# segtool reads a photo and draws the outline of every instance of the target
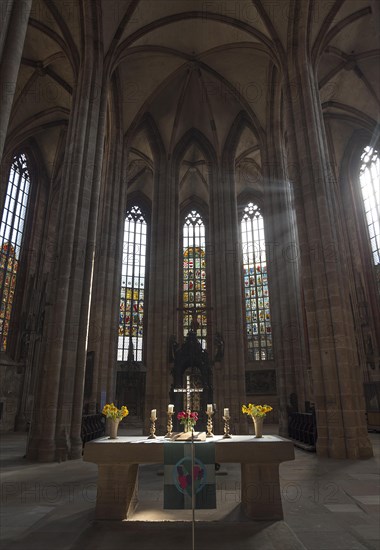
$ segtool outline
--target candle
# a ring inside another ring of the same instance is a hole
[[[213,405],[211,404],[207,404],[207,413],[213,413]]]
[[[223,416],[227,418],[229,418],[230,414],[229,416],[229,408],[224,408],[224,414]]]
[[[151,412],[151,419],[152,421],[156,420],[157,416],[156,411],[156,409],[152,409]]]
[[[173,413],[174,411],[174,406],[173,404],[169,404],[168,407],[168,413]]]

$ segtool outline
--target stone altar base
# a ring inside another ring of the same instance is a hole
[[[244,515],[254,521],[279,521],[283,519],[283,514],[279,478],[279,466],[282,461],[294,460],[294,448],[292,442],[278,436],[270,435],[260,438],[237,435],[230,439],[225,439],[221,436],[210,437],[209,443],[215,444],[215,461],[220,464],[233,463],[241,463],[241,502]],[[102,438],[86,443],[82,460],[98,464],[98,488],[96,504],[96,518],[100,520],[118,520],[131,519],[137,504],[138,464],[162,464],[164,456],[164,444],[167,444],[164,438],[149,439],[138,437],[119,437],[116,441]],[[208,445],[206,441],[198,445]]]

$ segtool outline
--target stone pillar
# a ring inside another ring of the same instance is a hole
[[[30,12],[32,4],[32,0],[6,0],[1,3],[0,14],[0,84],[1,88],[0,101],[0,158],[2,157],[14,97],[16,89],[17,80]]]
[[[89,350],[94,351],[94,365],[93,380],[89,412],[93,414],[96,410],[96,404],[100,404],[101,393],[106,392],[107,402],[114,401],[114,379],[116,359],[119,301],[119,294],[121,271],[121,261],[123,250],[123,234],[126,205],[126,199],[127,185],[125,185],[123,163],[123,141],[122,130],[119,126],[119,104],[116,100],[112,102],[110,117],[112,121],[111,129],[106,150],[105,167],[102,178],[102,184],[96,253],[93,292],[90,321],[89,344]]]
[[[77,458],[81,456],[82,444],[80,438],[80,427],[82,410],[89,309],[98,208],[106,106],[106,88],[103,82],[103,55],[99,33],[99,14],[95,5],[85,0],[83,4],[84,45],[81,68],[74,94],[69,126],[62,177],[63,190],[60,226],[57,245],[57,266],[51,294],[52,306],[46,320],[46,348],[42,371],[40,392],[36,399],[36,409],[28,451],[28,455],[41,461],[52,461],[56,459]]]
[[[233,148],[230,143],[225,146],[226,154],[223,160],[220,173],[217,168],[211,167],[210,180],[210,228],[212,261],[209,260],[212,266],[212,314],[214,333],[219,332],[224,339],[224,358],[214,366],[214,376],[215,400],[218,405],[220,419],[224,407],[230,408],[231,421],[230,425],[232,430],[241,431],[246,431],[246,420],[241,411],[242,404],[246,402],[245,380],[244,333],[242,318],[242,292],[240,239],[235,182],[234,157],[231,153]],[[219,430],[223,426],[221,420]]]
[[[166,427],[166,411],[169,400],[170,380],[170,368],[168,358],[168,343],[170,335],[177,334],[178,300],[178,208],[176,192],[176,176],[174,167],[168,172],[162,146],[154,159],[154,181],[153,206],[149,236],[150,240],[149,291],[147,309],[149,313],[147,326],[146,361],[147,373],[146,378],[145,431],[149,434],[149,424],[150,410],[156,407],[158,420],[156,425],[157,433],[162,433]]]
[[[294,181],[296,213],[301,255],[301,269],[304,292],[306,316],[318,433],[317,454],[335,458],[356,458],[372,456],[372,451],[367,432],[361,374],[357,361],[356,341],[347,280],[346,252],[337,184],[332,175],[316,75],[304,45],[307,41],[308,3],[297,4],[293,20],[293,31],[292,50],[288,55],[289,61],[284,88],[289,148],[289,170]]]
[[[273,70],[272,85],[268,99],[267,137],[265,146],[261,153],[262,162],[265,214],[265,230],[269,275],[270,301],[276,370],[277,387],[279,396],[279,433],[286,437],[288,433],[288,410],[291,394],[296,395],[300,412],[305,410],[305,401],[310,400],[309,359],[305,345],[304,322],[302,310],[302,299],[300,285],[300,269],[299,246],[294,209],[294,199],[291,184],[286,173],[285,161],[284,138],[281,131],[280,93],[282,89],[278,85],[278,72]]]

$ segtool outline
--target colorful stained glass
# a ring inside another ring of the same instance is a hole
[[[117,361],[126,361],[132,358],[136,361],[143,361],[144,313],[144,295],[146,267],[147,224],[144,216],[139,207],[133,206],[128,212],[125,221],[120,298],[119,319]]]
[[[264,228],[264,221],[259,208],[250,202],[244,210],[241,227],[243,262],[243,279],[245,303],[245,328],[249,360],[273,360],[272,333],[269,298],[267,266],[266,259]]]
[[[186,216],[183,228],[183,285],[182,289],[183,293],[183,333],[185,337],[190,330],[195,332],[199,341],[200,341],[203,349],[206,349],[207,329],[206,300],[206,269],[205,246],[205,227],[199,212],[192,211]]]
[[[362,153],[361,159],[362,163],[360,173],[360,182],[364,206],[367,222],[369,237],[374,263],[376,265],[380,265],[380,175],[380,157],[377,149],[367,146]]]
[[[17,273],[21,252],[26,215],[29,197],[30,181],[27,156],[24,153],[14,157],[10,171],[6,196],[2,216],[2,220],[0,230],[0,282],[1,296],[0,319],[0,347],[1,351],[5,351],[7,347],[7,342],[17,279]]]

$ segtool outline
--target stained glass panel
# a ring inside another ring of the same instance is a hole
[[[205,246],[205,227],[199,213],[194,210],[187,215],[183,228],[183,307],[184,311],[183,320],[183,333],[185,337],[190,330],[194,331],[203,348],[206,349],[207,329],[206,300],[206,269]]]
[[[268,278],[266,258],[264,228],[264,221],[259,209],[255,204],[249,203],[245,209],[241,223],[241,227],[243,262],[245,317],[246,337],[248,349],[248,356],[250,360],[273,360],[272,331],[268,283]]]
[[[367,222],[370,243],[373,256],[374,265],[380,265],[380,159],[378,150],[368,146],[364,150],[361,157],[362,164],[360,172],[360,182],[365,211]]]
[[[27,158],[25,154],[14,157],[10,171],[1,224],[0,229],[0,284],[1,294],[0,317],[0,347],[1,351],[5,351],[7,347],[7,341],[17,279],[17,274],[22,247],[24,227],[29,196],[30,182],[30,178],[27,164]]]
[[[141,211],[137,206],[133,206],[128,212],[125,220],[121,284],[119,320],[117,361],[126,361],[130,359],[137,361],[143,361],[144,311],[147,235],[147,224]]]

